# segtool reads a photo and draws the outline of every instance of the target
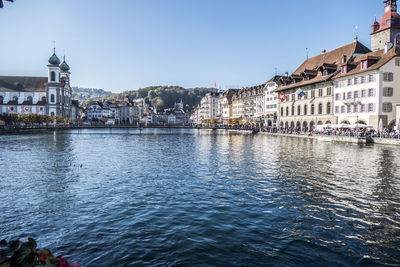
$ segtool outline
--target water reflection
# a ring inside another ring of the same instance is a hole
[[[349,145],[319,142],[306,139],[229,134],[223,132],[158,129],[154,130],[112,129],[114,130],[84,130],[45,135],[17,136],[0,136],[0,161],[4,162],[0,176],[0,222],[0,238],[35,236],[39,242],[77,262],[90,266],[157,265],[211,265],[254,266],[268,263],[272,265],[321,265],[352,265],[399,264],[400,216],[399,155],[394,147]]]

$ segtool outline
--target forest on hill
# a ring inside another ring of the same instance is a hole
[[[132,100],[143,98],[146,103],[154,107],[158,110],[161,110],[174,107],[174,103],[182,100],[186,111],[191,111],[194,107],[200,103],[202,97],[209,92],[215,92],[218,90],[214,88],[188,88],[188,89],[178,86],[151,86],[135,90],[126,91],[117,94],[99,89],[89,89],[73,87],[73,93],[74,99],[78,99],[83,106],[88,102],[92,100],[99,100],[103,101],[108,100],[114,100],[128,98]]]

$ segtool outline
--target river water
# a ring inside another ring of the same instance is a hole
[[[195,130],[143,130],[140,135],[138,130],[78,130],[48,134],[0,136],[0,239],[25,239],[30,236],[36,239],[39,247],[47,247],[57,255],[61,254],[72,263],[79,263],[83,266],[207,266],[324,265],[331,266],[400,265],[400,151],[397,147],[373,145],[340,144],[285,137],[215,133]]]

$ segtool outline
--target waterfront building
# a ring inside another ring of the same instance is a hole
[[[219,92],[210,92],[205,95],[201,100],[200,107],[201,107],[200,112],[200,119],[201,119],[203,123],[208,123],[212,120],[214,120],[217,118],[218,106],[218,101],[220,94]]]
[[[70,84],[70,68],[64,59],[62,63],[55,53],[55,49],[53,55],[49,58],[48,73],[47,77],[12,76],[0,76],[0,113],[11,114],[9,113],[28,114],[33,113],[41,115],[59,116],[63,118],[72,118],[72,90]]]
[[[264,87],[264,113],[263,117],[265,125],[271,127],[271,126],[275,127],[276,126],[277,118],[277,109],[278,103],[277,94],[275,91],[281,83],[280,80],[281,76],[277,75],[276,75],[268,81],[266,83]]]
[[[400,49],[398,45],[393,47],[388,43],[385,50],[378,50],[355,58],[353,62],[341,65],[341,71],[335,78],[334,114],[338,118],[338,122],[344,124],[364,124],[378,129],[380,120],[384,126],[392,129],[399,124],[399,117],[396,117],[396,110],[400,108],[398,105],[400,102]]]
[[[309,130],[314,128],[317,123],[318,125],[336,123],[332,109],[333,105],[333,77],[340,72],[340,64],[350,64],[355,56],[372,52],[355,38],[355,41],[349,44],[333,50],[329,52],[324,51],[320,54],[305,61],[289,76],[288,73],[279,79],[280,84],[275,92],[282,95],[286,100],[282,102],[278,100],[278,107],[279,127],[294,128],[305,130]]]
[[[92,101],[87,104],[85,112],[86,116],[86,119],[89,121],[95,121],[99,120],[104,116],[103,109],[103,103],[100,101]]]
[[[220,118],[219,123],[225,125],[229,124],[229,120],[233,117],[233,112],[232,97],[240,90],[238,89],[229,89],[220,94],[218,101],[218,117]]]
[[[235,123],[240,124],[244,123],[243,122],[244,108],[243,100],[245,96],[245,93],[241,90],[232,96],[232,119],[235,120]]]

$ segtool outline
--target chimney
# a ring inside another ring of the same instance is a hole
[[[393,46],[393,44],[389,42],[388,42],[386,43],[385,44],[385,53],[387,53]]]
[[[342,64],[345,64],[347,60],[347,56],[345,55],[343,55],[342,60]]]

